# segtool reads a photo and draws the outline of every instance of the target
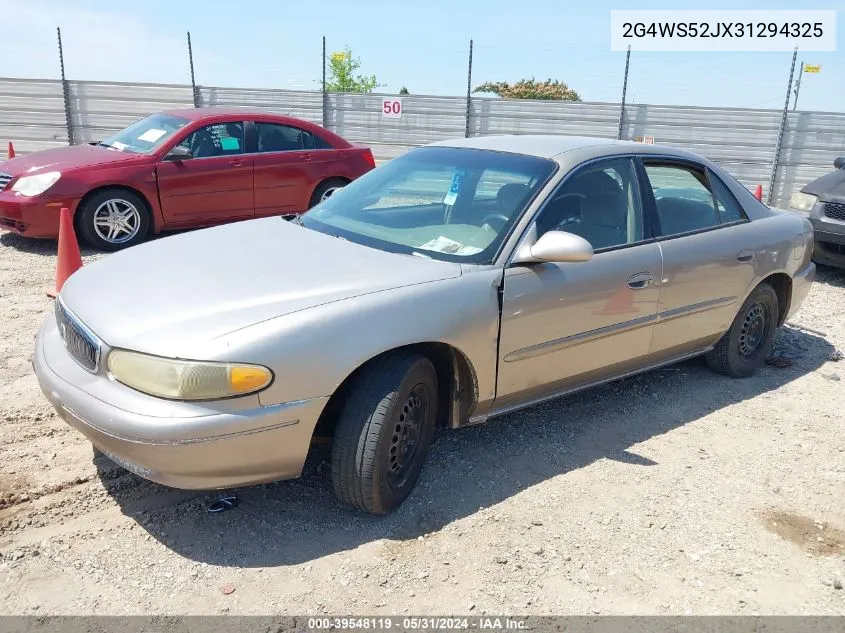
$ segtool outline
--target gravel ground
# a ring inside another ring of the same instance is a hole
[[[216,495],[176,491],[139,479],[93,453],[89,444],[56,416],[40,392],[29,362],[35,331],[51,304],[43,291],[53,283],[56,243],[27,241],[7,233],[0,236],[0,413],[3,423],[0,447],[0,614],[212,614],[216,613],[497,614],[845,614],[845,438],[843,427],[845,362],[827,360],[836,348],[845,350],[845,271],[824,270],[794,323],[817,331],[787,327],[778,332],[776,354],[792,362],[768,366],[751,379],[733,380],[711,374],[700,361],[691,361],[496,419],[483,426],[439,434],[416,492],[396,514],[377,520],[342,509],[332,498],[324,451],[314,454],[302,479],[239,490],[240,506],[220,515],[205,512]],[[85,251],[86,261],[102,256]]]

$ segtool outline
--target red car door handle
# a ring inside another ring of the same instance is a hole
[[[310,161],[311,159],[311,154],[309,153],[307,153],[302,155],[302,157],[304,161]]]
[[[233,159],[229,161],[228,160],[228,165],[233,167],[242,166],[243,164],[243,160],[241,159]]]

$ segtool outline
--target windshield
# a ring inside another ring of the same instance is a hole
[[[164,114],[155,114],[139,121],[119,132],[101,141],[98,145],[107,147],[114,150],[148,154],[154,151],[170,138],[174,133],[186,125],[189,121],[180,117]]]
[[[507,235],[535,194],[555,171],[557,165],[549,160],[522,155],[465,148],[426,147],[414,150],[375,169],[335,193],[302,217],[302,222],[306,227],[378,249],[449,261],[473,263],[490,263]]]

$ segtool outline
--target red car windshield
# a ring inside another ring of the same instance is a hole
[[[133,124],[120,132],[105,139],[97,144],[113,150],[147,154],[151,153],[168,140],[176,132],[190,122],[186,119],[166,114],[155,114]]]

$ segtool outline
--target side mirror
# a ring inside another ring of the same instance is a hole
[[[845,169],[845,156],[839,156],[841,157],[837,157],[834,161],[834,167],[838,170]]]
[[[179,145],[176,145],[165,155],[163,160],[168,161],[180,161],[190,159],[194,157],[190,149],[184,147]]]
[[[514,263],[565,262],[582,262],[590,260],[594,254],[594,250],[591,244],[582,237],[562,231],[549,231],[544,234],[533,244],[525,243],[521,246],[514,259]]]

